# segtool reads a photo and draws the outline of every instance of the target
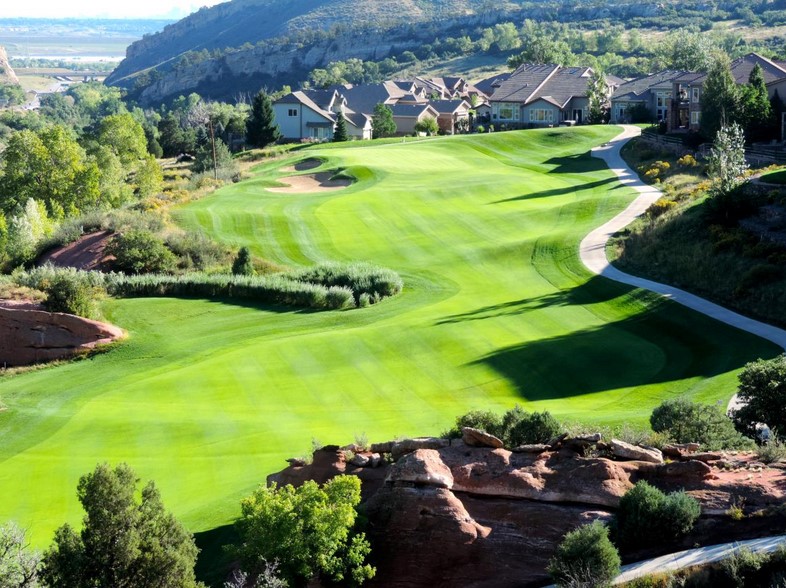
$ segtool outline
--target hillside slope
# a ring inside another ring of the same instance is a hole
[[[19,81],[13,69],[10,64],[5,48],[0,45],[0,83],[19,85]]]
[[[135,73],[163,64],[189,51],[237,48],[249,43],[253,45],[284,36],[290,36],[302,33],[307,35],[339,26],[352,31],[369,27],[384,29],[405,23],[410,24],[432,21],[442,23],[453,19],[490,12],[482,7],[490,5],[482,0],[391,0],[384,2],[377,0],[301,0],[295,3],[288,0],[234,0],[208,8],[204,8],[184,19],[166,27],[159,33],[146,37],[128,47],[127,56],[106,82],[111,84],[124,85],[124,80]],[[518,5],[504,2],[492,5],[491,13],[507,12],[515,9]]]

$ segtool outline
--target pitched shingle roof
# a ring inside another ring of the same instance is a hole
[[[565,67],[559,69],[548,78],[544,82],[530,97],[526,102],[531,102],[540,98],[545,99],[562,108],[574,97],[586,97],[589,80],[592,74],[592,69],[588,67]]]
[[[474,87],[481,91],[488,97],[492,96],[499,86],[511,76],[511,73],[502,73],[482,80],[474,84]]]
[[[499,86],[492,95],[494,101],[519,102],[524,103],[529,101],[542,84],[559,70],[559,65],[542,65],[524,64],[518,68],[504,81]]]
[[[670,89],[674,80],[681,76],[685,75],[685,72],[665,70],[643,77],[634,79],[624,83],[617,88],[612,95],[612,99],[616,99],[626,97],[630,99],[639,97],[656,87],[667,87]]]

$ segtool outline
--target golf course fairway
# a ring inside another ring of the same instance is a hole
[[[166,505],[195,533],[231,522],[239,513],[239,501],[289,457],[309,453],[312,439],[344,445],[363,432],[373,441],[408,435],[436,434],[448,428],[458,414],[478,408],[502,411],[520,402],[527,410],[549,410],[559,419],[599,423],[644,425],[654,405],[680,395],[705,402],[727,401],[736,389],[736,374],[747,361],[779,354],[779,348],[652,295],[589,274],[577,259],[580,238],[624,208],[634,198],[588,150],[618,134],[616,126],[523,131],[425,140],[312,147],[258,167],[255,177],[173,211],[178,223],[236,247],[247,244],[253,253],[295,268],[326,260],[363,260],[399,271],[405,282],[404,293],[370,308],[320,313],[218,301],[163,299],[110,300],[104,304],[105,318],[129,331],[129,338],[107,353],[85,360],[0,379],[0,522],[14,520],[30,531],[34,545],[45,546],[62,522],[80,523],[81,511],[75,493],[78,478],[101,462],[128,462],[143,480],[155,479]],[[293,162],[308,158],[325,160],[320,170],[343,169],[359,181],[347,188],[321,193],[291,194],[269,192]]]

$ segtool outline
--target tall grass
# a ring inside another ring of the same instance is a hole
[[[162,274],[127,275],[123,274],[82,271],[71,268],[59,268],[49,265],[15,273],[13,279],[18,285],[46,291],[47,285],[56,282],[66,275],[70,281],[95,289],[105,289],[109,295],[119,297],[152,297],[229,298],[305,308],[337,310],[357,307],[360,297],[370,297],[376,302],[401,291],[403,284],[400,277],[393,271],[364,264],[343,264],[318,265],[312,272],[307,270],[292,273],[258,276],[223,274],[210,274],[193,272],[180,275]]]

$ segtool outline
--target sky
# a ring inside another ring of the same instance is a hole
[[[38,0],[34,2],[16,2],[8,0],[0,0],[0,19],[17,17],[60,18],[78,17],[105,18],[181,18],[197,10],[203,6],[211,6],[226,0],[127,0],[123,1],[101,0]]]

